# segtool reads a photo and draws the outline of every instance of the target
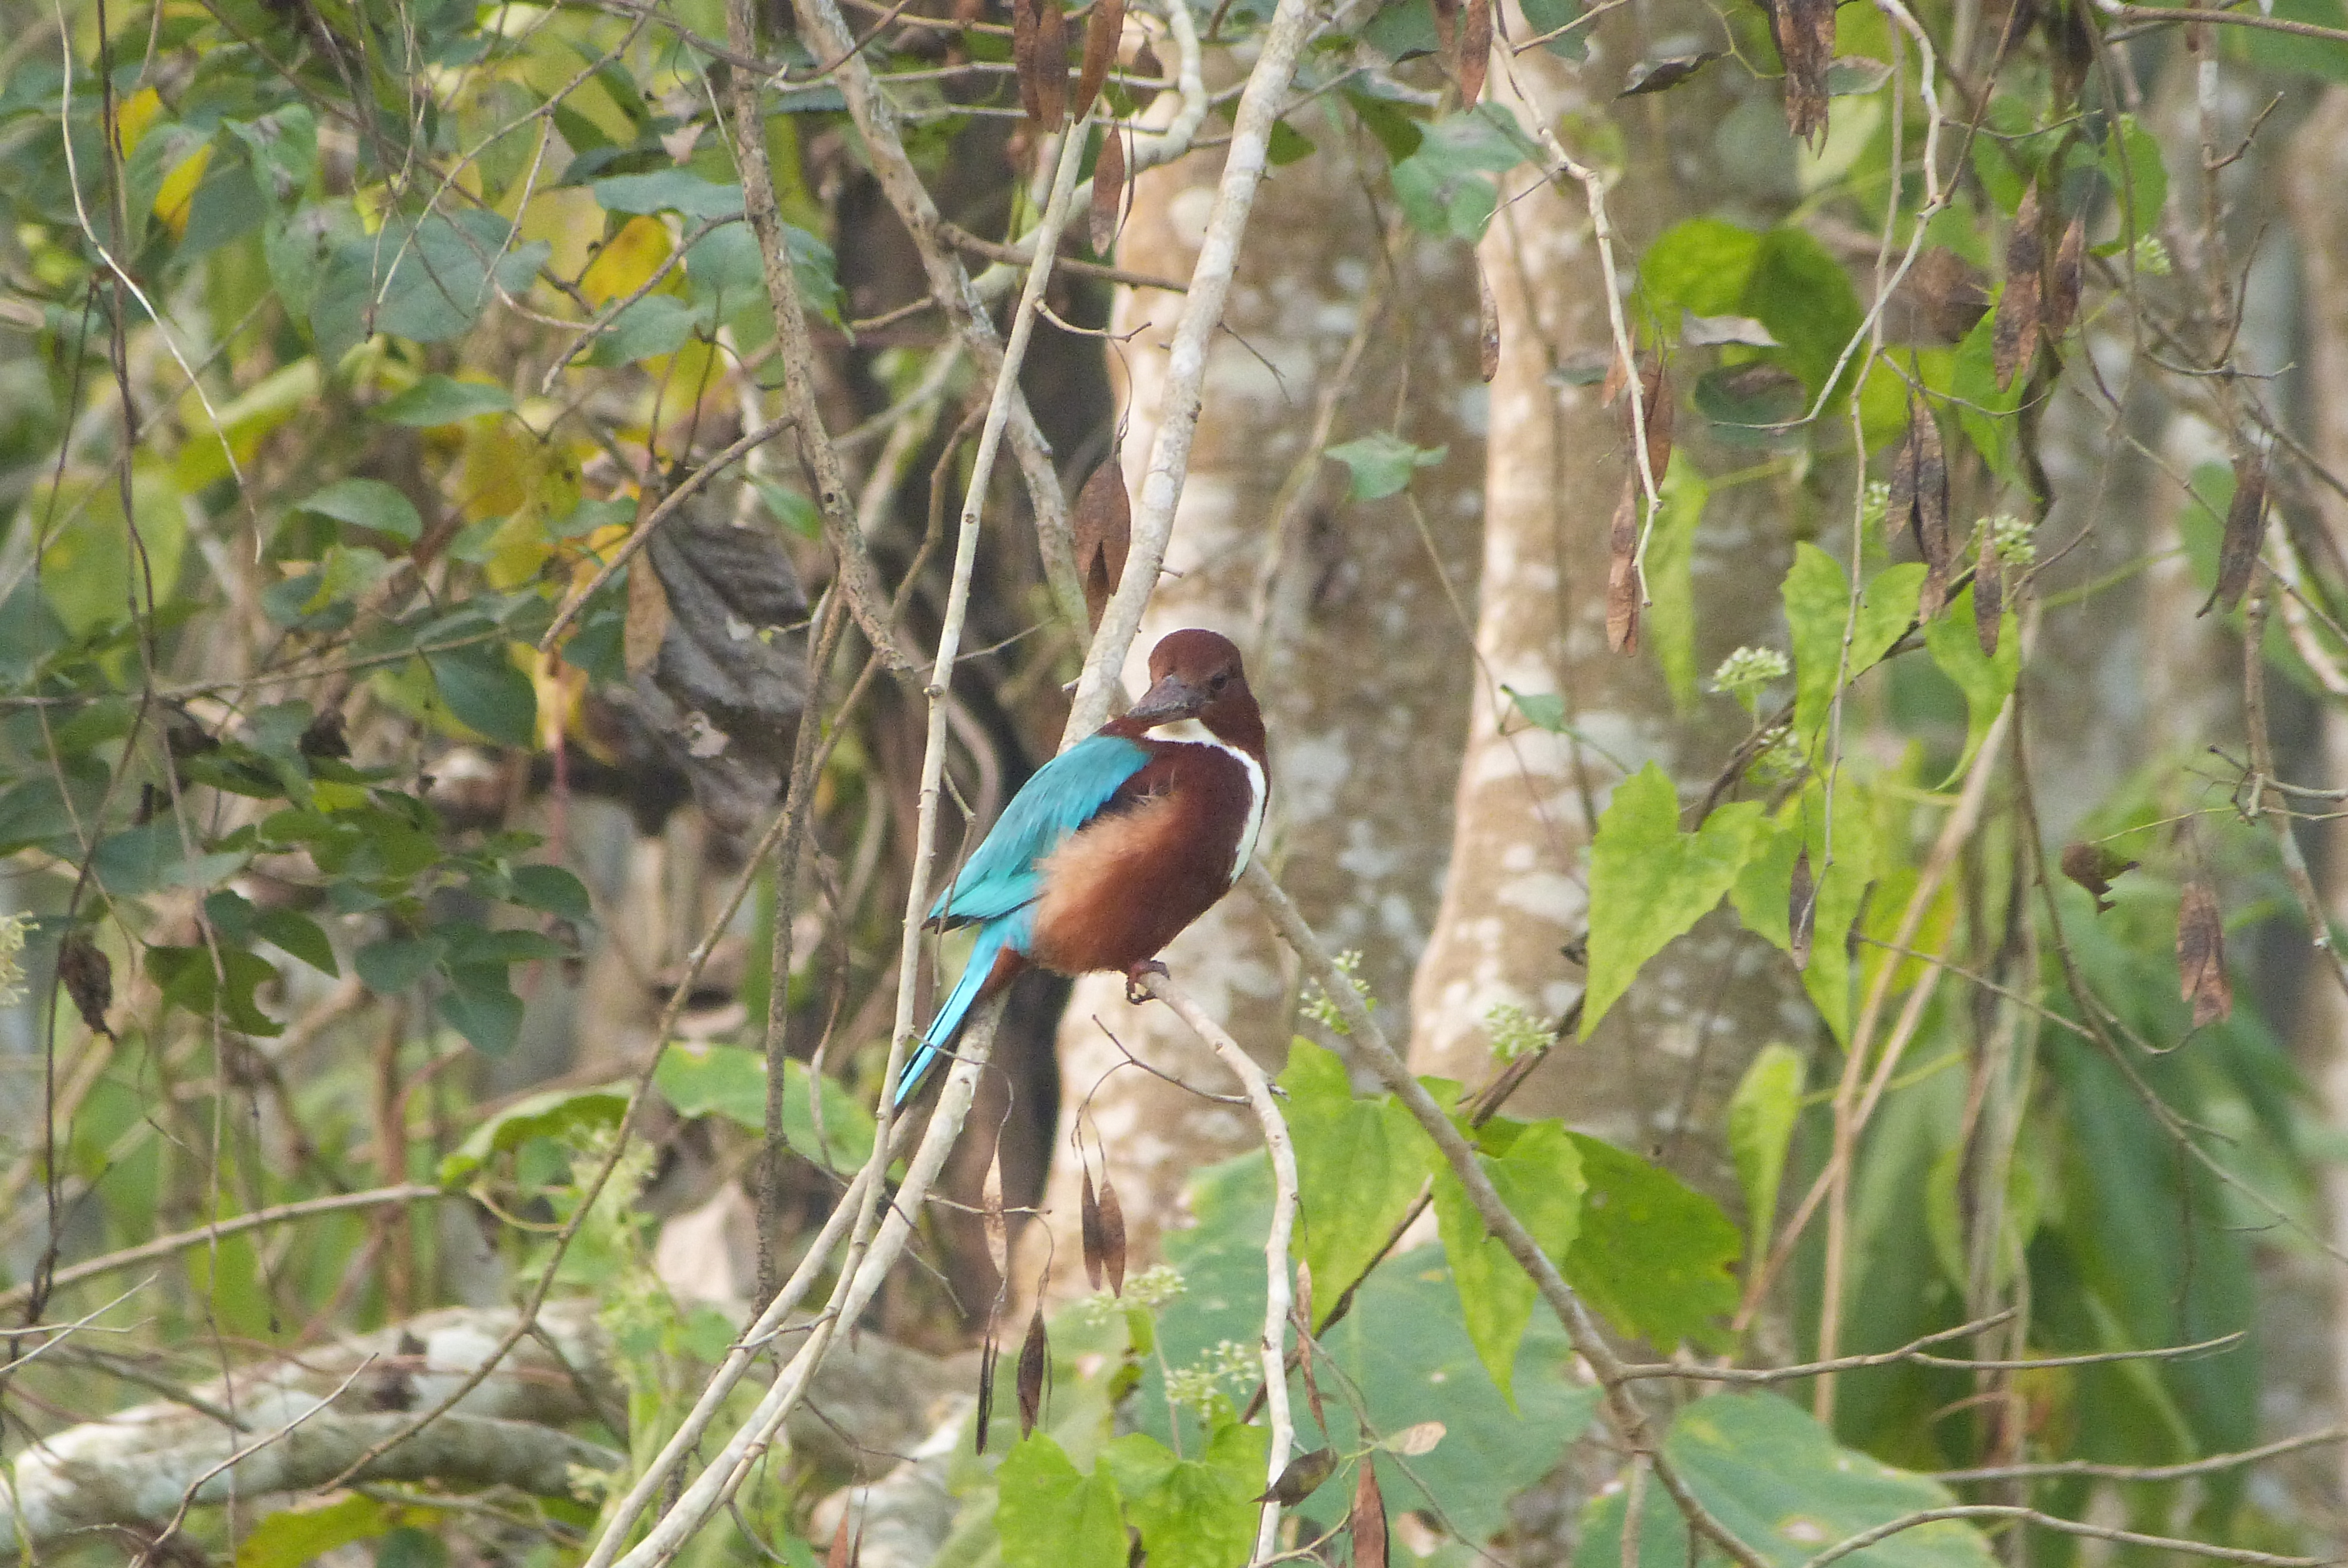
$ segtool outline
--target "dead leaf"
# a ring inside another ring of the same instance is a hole
[[[1805,844],[1798,851],[1793,868],[1789,890],[1789,953],[1797,970],[1806,970],[1810,957],[1814,934],[1818,891],[1810,863],[1807,848]]]
[[[1455,50],[1457,37],[1457,21],[1462,0],[1432,0],[1431,6],[1440,50],[1447,56]]]
[[[113,999],[110,958],[95,943],[86,929],[73,929],[61,940],[56,962],[58,982],[70,997],[87,1027],[94,1033],[110,1040],[114,1038],[107,1019]]]
[[[648,670],[658,657],[668,632],[671,620],[668,594],[652,563],[640,554],[628,571],[626,611],[623,625],[623,655],[626,670],[633,675]]]
[[[1257,1502],[1272,1501],[1283,1507],[1293,1507],[1308,1497],[1326,1481],[1335,1469],[1338,1459],[1332,1449],[1321,1448],[1297,1456],[1290,1460],[1272,1485],[1251,1500]]]
[[[313,759],[346,759],[352,754],[340,709],[330,708],[314,718],[305,729],[296,743],[300,755]]]
[[[1458,77],[1463,108],[1473,108],[1481,98],[1488,68],[1493,36],[1491,0],[1467,0],[1462,21]]]
[[[1107,605],[1121,580],[1130,545],[1130,505],[1118,453],[1114,448],[1087,478],[1074,506],[1071,521],[1076,569],[1084,589],[1092,628],[1097,630]]]
[[[2229,1017],[2233,1000],[2225,968],[2222,923],[2215,891],[2206,880],[2198,876],[2185,885],[2180,897],[2178,925],[2177,950],[2181,979],[2180,999],[2193,1003],[2193,1025],[2198,1029]]]
[[[1789,129],[1794,136],[1809,142],[1828,128],[1828,77],[1833,56],[1836,0],[1774,0],[1769,8],[1772,29],[1785,68],[1784,99]]]
[[[1946,247],[1934,247],[1923,252],[1911,271],[1902,292],[1911,292],[1924,322],[1934,336],[1946,343],[1960,343],[1987,313],[1991,302],[1987,273]]]
[[[1638,480],[1635,474],[1626,476],[1623,489],[1611,525],[1607,620],[1609,650],[1621,654],[1636,651],[1640,607],[1638,577],[1636,569]]]
[[[1405,1457],[1416,1457],[1431,1451],[1447,1433],[1446,1424],[1438,1420],[1428,1420],[1416,1423],[1387,1437],[1378,1445],[1387,1451]]]
[[[1117,239],[1127,173],[1127,161],[1123,135],[1116,125],[1105,127],[1101,147],[1096,160],[1089,212],[1089,236],[1095,254],[1110,257]]]
[[[1985,657],[1995,657],[2001,630],[2003,611],[2003,562],[1997,549],[1993,530],[1984,528],[1974,572],[1974,613],[1977,641]]]
[[[2111,879],[2137,866],[2138,863],[2103,845],[2077,841],[2065,846],[2060,856],[2060,866],[2065,876],[2089,893],[2095,901],[2096,912],[2100,915],[2115,906],[2109,896]]]
[[[1067,45],[1066,15],[1059,0],[1037,0],[1037,26],[1035,36],[1036,82],[1039,110],[1037,124],[1046,133],[1058,131],[1066,119],[1067,83]]]
[[[1375,1477],[1375,1465],[1366,1455],[1360,1463],[1356,1487],[1347,1522],[1353,1568],[1388,1568],[1389,1557],[1387,1522],[1383,1499]]]
[[[1089,113],[1113,64],[1123,28],[1127,0],[1095,0],[1086,20],[1081,71],[1071,116],[1079,122]],[[1113,126],[1108,139],[1116,138]]]
[[[1310,1333],[1313,1324],[1313,1274],[1308,1262],[1300,1259],[1296,1266],[1292,1305],[1292,1315],[1305,1332]]]
[[[2250,584],[2260,556],[2267,516],[2268,484],[2264,462],[2259,454],[2252,450],[2238,456],[2234,461],[2235,487],[2221,535],[2217,581],[2210,596],[2197,614],[2207,615],[2212,608],[2221,607],[2230,611],[2238,607]]]
[[[853,1508],[843,1509],[826,1558],[826,1568],[857,1568],[860,1556],[862,1524],[860,1517],[852,1538],[850,1532],[850,1517]]]
[[[1732,344],[1760,347],[1783,346],[1766,325],[1754,317],[1731,314],[1700,316],[1684,307],[1681,343],[1691,347]]]
[[[1310,1341],[1299,1340],[1299,1364],[1306,1389],[1307,1402],[1316,1424],[1325,1438],[1329,1430],[1324,1408],[1314,1368],[1315,1352]]]
[[[2039,194],[2034,183],[2024,191],[2014,217],[2005,255],[2006,283],[1998,303],[1993,331],[1993,360],[1999,389],[2008,389],[2017,374],[2026,371],[2034,360],[2041,330],[2044,247]]]
[[[1088,1287],[1097,1292],[1101,1289],[1103,1274],[1103,1252],[1099,1204],[1089,1166],[1083,1173],[1080,1204],[1080,1228],[1083,1259]]]
[[[1915,450],[1914,494],[1910,527],[1929,572],[1920,598],[1919,617],[1927,621],[1935,619],[1945,605],[1953,571],[1953,548],[1949,527],[1949,481],[1946,456],[1931,406],[1921,399],[1912,404],[1910,436]]]
[[[1040,1418],[1049,1362],[1049,1345],[1040,1304],[1032,1317],[1018,1361],[1015,1386],[1019,1407],[1023,1439],[1032,1433]]]
[[[1478,351],[1479,354],[1478,371],[1481,381],[1488,384],[1493,381],[1498,369],[1501,345],[1500,327],[1497,300],[1488,277],[1478,260],[1478,266],[1479,323]]]
[[[1667,56],[1634,63],[1626,74],[1623,86],[1616,95],[1618,98],[1664,91],[1691,78],[1710,63],[1723,57],[1723,50],[1704,50],[1697,53]]]
[[[1023,110],[1030,123],[1041,123],[1042,110],[1038,71],[1040,15],[1044,5],[1055,4],[1056,0],[1012,0],[1013,62]]]
[[[1100,1184],[1099,1195],[1105,1273],[1112,1293],[1121,1297],[1127,1266],[1127,1230],[1120,1203],[1105,1165]]]
[[[2075,215],[2065,230],[2049,272],[2044,308],[2043,333],[2050,343],[2062,337],[2075,322],[2082,293],[2085,234],[2085,211]]]

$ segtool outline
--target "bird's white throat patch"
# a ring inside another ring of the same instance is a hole
[[[1240,762],[1250,784],[1250,803],[1231,869],[1230,880],[1234,883],[1248,866],[1260,835],[1267,806],[1267,781],[1262,765],[1251,753],[1217,737],[1197,719],[1187,719],[1152,727],[1149,733],[1153,738],[1181,743],[1196,744],[1214,748]]]

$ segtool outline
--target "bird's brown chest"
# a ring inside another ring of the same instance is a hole
[[[1215,746],[1179,744],[1162,746],[1107,811],[1068,839],[1043,863],[1044,892],[1038,902],[1031,957],[1046,967],[1066,974],[1125,969],[1150,958],[1230,889],[1241,843],[1262,815],[1255,781],[1241,760]]]

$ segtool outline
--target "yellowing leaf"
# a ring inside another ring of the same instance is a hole
[[[185,236],[191,200],[206,171],[212,153],[210,142],[201,144],[163,179],[151,205],[154,215],[170,229],[175,238]]]
[[[159,92],[154,87],[144,87],[120,101],[116,111],[116,126],[120,155],[125,158],[135,149],[148,129],[160,113],[162,106]]]
[[[649,280],[673,251],[671,238],[664,223],[658,217],[641,215],[630,219],[586,267],[580,278],[580,291],[597,307],[634,292]]]

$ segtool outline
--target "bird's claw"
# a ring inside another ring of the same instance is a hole
[[[1149,999],[1152,994],[1148,988],[1148,979],[1153,976],[1170,979],[1170,972],[1162,962],[1151,959],[1131,967],[1126,972],[1126,992],[1128,1002],[1137,1005]]]

